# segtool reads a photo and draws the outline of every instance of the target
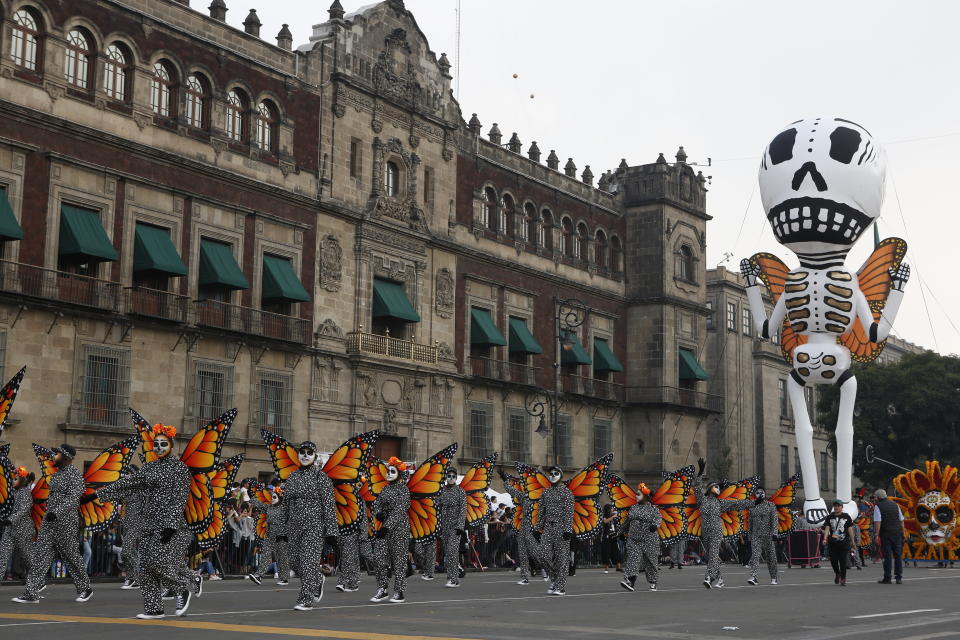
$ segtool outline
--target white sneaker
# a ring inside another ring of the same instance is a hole
[[[223,579],[220,575],[213,575],[209,577],[209,580],[214,581],[224,580]]]
[[[523,579],[519,581],[516,583],[519,585],[529,585],[530,583],[528,579]]]
[[[756,577],[751,576],[746,582],[750,585],[757,585],[758,581]]]
[[[565,596],[565,591],[563,590],[554,590],[551,594],[551,595],[558,596]]]
[[[341,584],[337,584],[335,588],[336,588],[337,591],[343,592],[347,589],[346,588],[345,586]]]
[[[148,620],[157,619],[161,619],[165,617],[165,614],[162,612],[158,613],[141,613],[134,616],[139,619],[144,619]]]
[[[308,604],[299,604],[299,603],[294,606],[294,610],[301,611],[309,611],[313,610],[313,608],[312,604],[306,603]]]
[[[652,591],[657,591],[657,584],[655,583],[651,583],[649,588],[651,592]]]
[[[778,579],[776,578],[772,578],[770,584],[773,585],[778,585]]]
[[[609,574],[609,570],[608,569],[604,569],[603,573],[605,574]]]
[[[87,602],[91,598],[92,594],[92,588],[88,588],[83,592],[79,594],[75,599],[76,602],[83,603]]]
[[[344,590],[346,592],[355,592],[359,590],[359,587],[355,587],[351,588],[349,587],[345,587]]]
[[[719,589],[717,588],[722,588],[724,587],[724,583],[721,577],[712,584],[712,588]]]
[[[429,575],[425,574],[421,574],[421,579],[425,581],[430,581],[434,580],[434,576]]]
[[[451,588],[457,588],[461,585],[458,583],[456,583],[452,581],[448,580],[445,585],[446,587]]]
[[[703,581],[703,583],[704,587],[709,589],[712,588],[712,584],[709,578],[710,577],[705,577]]]

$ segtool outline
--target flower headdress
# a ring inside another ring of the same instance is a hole
[[[395,456],[391,456],[387,462],[388,465],[396,468],[400,472],[404,472],[407,468],[407,464]]]
[[[158,423],[152,426],[152,431],[154,436],[161,435],[165,436],[172,441],[175,436],[177,432],[174,426]]]
[[[24,478],[28,476],[28,471],[25,467],[21,466],[16,469],[16,473],[18,477]]]
[[[643,482],[642,482],[637,485],[637,487],[638,491],[643,494],[646,495],[650,495],[651,491],[649,487]]]

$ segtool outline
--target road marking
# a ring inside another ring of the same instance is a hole
[[[61,624],[66,623],[66,621],[46,621],[44,622],[36,622],[16,623],[12,623],[0,624],[0,627],[25,626],[38,625]]]
[[[918,613],[937,612],[943,610],[938,608],[936,609],[922,609],[893,612],[889,612],[852,616],[849,618],[854,619],[861,619],[881,617],[898,615],[902,615]]]
[[[265,635],[281,635],[305,637],[335,638],[353,640],[470,640],[470,639],[433,636],[419,636],[348,631],[327,629],[297,628],[290,628],[271,626],[230,624],[198,621],[194,622],[174,619],[152,620],[143,620],[132,618],[117,618],[51,615],[47,614],[28,614],[0,613],[0,618],[52,622],[173,627],[187,629],[250,633]]]

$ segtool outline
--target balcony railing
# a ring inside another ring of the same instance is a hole
[[[352,354],[365,353],[388,356],[401,359],[430,364],[437,364],[439,348],[435,345],[422,344],[381,335],[362,332],[352,332],[347,335],[347,352]]]
[[[591,397],[619,402],[623,402],[623,385],[617,383],[569,374],[565,374],[561,376],[561,388],[564,393],[577,394]]]
[[[119,284],[86,276],[8,261],[0,261],[0,290],[30,297],[57,301],[105,310],[117,310],[120,290]]]
[[[518,384],[536,386],[539,368],[512,362],[477,356],[470,356],[470,372],[473,376],[495,380],[513,382]]]
[[[126,297],[126,313],[167,320],[183,323],[187,321],[187,315],[189,307],[188,297],[174,294],[166,291],[151,289],[143,287],[130,287],[125,289]]]
[[[195,322],[200,325],[222,329],[234,332],[251,334],[290,342],[307,343],[309,336],[309,321],[303,319],[230,304],[212,300],[200,300],[194,302]]]
[[[700,392],[690,389],[663,386],[661,387],[631,387],[627,389],[627,401],[633,403],[658,404],[668,404],[714,412],[724,412],[724,401],[722,396]]]

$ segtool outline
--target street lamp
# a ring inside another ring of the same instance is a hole
[[[580,300],[572,298],[562,299],[554,296],[555,308],[555,336],[554,375],[554,388],[550,390],[541,388],[530,393],[526,400],[525,409],[530,416],[539,419],[535,432],[544,438],[551,433],[555,433],[559,415],[559,410],[563,402],[560,381],[560,372],[562,360],[562,351],[570,351],[577,341],[573,331],[584,323],[586,315],[586,306]]]

